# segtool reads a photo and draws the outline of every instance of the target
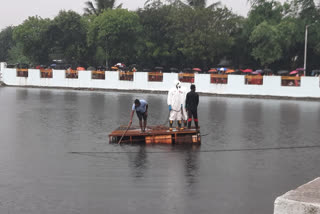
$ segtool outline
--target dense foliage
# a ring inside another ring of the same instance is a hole
[[[85,66],[113,65],[118,62],[140,65],[140,68],[151,68],[158,66],[182,68],[191,67],[199,67],[205,69],[216,66],[223,61],[230,61],[232,67],[243,68],[261,68],[268,67],[276,69],[290,69],[303,66],[305,30],[308,26],[308,70],[320,68],[320,25],[317,21],[320,17],[320,11],[314,0],[292,0],[282,4],[275,0],[250,0],[251,8],[247,17],[242,17],[235,14],[229,9],[221,6],[218,2],[208,5],[206,0],[172,0],[165,3],[159,0],[148,0],[143,8],[136,11],[130,11],[123,9],[112,0],[87,1],[84,16],[72,11],[62,11],[53,19],[43,19],[37,16],[28,18],[20,26],[4,28],[0,33],[0,60],[15,63],[50,64],[54,60],[62,60],[69,64]]]
[[[13,31],[13,27],[8,27],[4,29],[0,32],[0,61],[5,61],[9,59],[9,51],[14,45],[13,36],[12,38]]]

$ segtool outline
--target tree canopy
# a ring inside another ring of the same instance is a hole
[[[122,4],[120,4],[116,6],[116,0],[95,0],[94,2],[90,1],[88,1],[85,3],[87,7],[85,9],[84,7],[85,14],[90,15],[98,15],[102,13],[106,10],[108,9],[121,8],[122,6]]]
[[[50,40],[47,38],[46,33],[50,25],[51,21],[48,19],[43,19],[37,16],[33,17],[30,17],[26,20],[20,25],[15,28],[13,32],[13,38],[16,43],[22,48],[22,53],[30,59],[33,63],[38,64],[43,64],[48,63],[49,55],[49,47]]]
[[[140,24],[138,15],[136,13],[123,9],[119,9],[111,10],[107,10],[99,16],[95,18],[93,22],[90,26],[88,32],[88,44],[91,45],[102,48],[104,50],[107,60],[113,62],[121,61],[126,62],[132,62],[135,56],[138,37],[142,29]]]
[[[4,29],[0,32],[0,61],[6,61],[9,57],[9,50],[14,46],[14,42],[12,37],[13,35],[13,27],[8,27]]]

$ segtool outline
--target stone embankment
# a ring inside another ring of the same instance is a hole
[[[320,178],[318,178],[294,190],[290,191],[283,195],[279,197],[275,200],[274,210],[274,214],[320,214]]]

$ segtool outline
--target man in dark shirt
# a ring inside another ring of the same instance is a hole
[[[191,85],[190,89],[192,90],[187,94],[186,99],[186,109],[188,113],[188,128],[190,129],[191,127],[192,117],[194,118],[194,122],[197,130],[198,128],[198,122],[197,109],[199,102],[199,97],[198,93],[195,92],[196,88],[195,85]]]

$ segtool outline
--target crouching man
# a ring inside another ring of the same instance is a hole
[[[131,126],[134,113],[135,110],[137,115],[137,116],[139,120],[139,124],[141,129],[141,132],[145,132],[147,124],[148,110],[148,103],[144,100],[135,99],[134,104],[133,103],[130,119],[129,126]],[[144,120],[144,124],[142,127],[142,118]]]

